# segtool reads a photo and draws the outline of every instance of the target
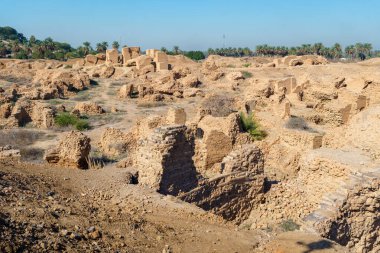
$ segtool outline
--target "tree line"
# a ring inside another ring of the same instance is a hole
[[[194,60],[202,60],[208,55],[217,55],[233,57],[256,56],[276,56],[299,55],[306,55],[310,54],[319,55],[332,59],[338,59],[344,57],[352,59],[364,59],[380,55],[380,51],[373,51],[373,46],[369,43],[357,43],[354,45],[350,45],[343,49],[339,43],[335,43],[332,47],[327,47],[320,43],[306,44],[296,47],[292,47],[263,45],[259,45],[253,50],[247,47],[243,48],[218,48],[214,49],[210,48],[207,52],[197,51],[184,51],[175,45],[171,51],[164,47],[160,49],[170,55],[184,55]],[[89,54],[104,53],[109,47],[108,42],[99,42],[93,47],[87,41],[77,48],[72,47],[69,43],[55,41],[49,37],[43,40],[39,40],[33,35],[28,39],[21,33],[17,32],[17,30],[11,27],[0,27],[0,58],[35,59],[50,59],[65,60],[71,58],[81,58]],[[115,50],[120,48],[119,42],[115,41],[111,45]]]
[[[352,59],[364,59],[375,56],[380,56],[379,52],[372,51],[373,49],[372,44],[368,43],[357,43],[354,45],[349,45],[343,49],[339,43],[335,43],[332,47],[327,47],[321,43],[317,43],[313,44],[304,44],[300,46],[296,47],[274,46],[270,46],[266,44],[262,45],[258,45],[254,51],[249,48],[231,48],[233,47],[226,48],[208,49],[208,55],[217,55],[234,57],[253,56],[279,56],[283,57],[289,55],[318,55],[323,56],[330,59],[338,59],[344,57]]]
[[[65,60],[71,58],[80,58],[90,54],[103,53],[107,50],[109,46],[108,42],[101,42],[96,44],[94,49],[89,42],[85,42],[80,46],[76,48],[72,47],[69,43],[58,42],[49,37],[43,40],[38,40],[33,34],[28,40],[22,33],[18,33],[13,27],[0,27],[0,58],[9,57],[7,58],[28,59],[50,59]],[[120,46],[118,42],[114,41],[111,47],[118,49]]]

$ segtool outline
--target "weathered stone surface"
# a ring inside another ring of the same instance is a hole
[[[143,69],[145,67],[150,66],[152,62],[152,58],[149,57],[149,56],[141,55],[143,56],[138,56],[136,59],[136,68],[139,70]]]
[[[264,160],[261,151],[253,145],[248,145],[232,152],[227,156],[223,160],[220,164],[220,174],[212,178],[206,180],[196,188],[179,196],[183,200],[197,205],[206,210],[210,210],[216,214],[223,216],[226,220],[233,220],[237,223],[244,221],[249,215],[252,208],[259,204],[263,195],[264,185]]]
[[[131,57],[132,59],[136,58],[140,56],[140,47],[129,47],[131,53]]]
[[[166,62],[157,62],[156,65],[156,69],[157,71],[161,71],[168,70],[169,68],[169,64]]]
[[[155,51],[154,54],[154,60],[156,63],[161,62],[168,62],[168,58],[166,53],[161,51]]]
[[[244,77],[242,73],[243,72],[232,72],[228,74],[227,77],[229,79],[232,81],[241,80],[239,79],[244,79]]]
[[[128,47],[124,47],[123,49],[122,47],[122,54],[123,60],[123,64],[126,65],[128,60],[132,59],[132,57],[130,49]]]
[[[105,78],[109,78],[113,76],[115,72],[115,68],[112,66],[104,66],[101,71],[100,76],[100,77]]]
[[[194,158],[198,171],[205,174],[216,163],[221,162],[224,157],[232,151],[233,146],[236,136],[240,132],[239,115],[235,114],[232,114],[227,117],[214,117],[210,115],[207,115],[202,118],[198,124],[197,128],[196,149],[196,154]]]
[[[20,158],[20,150],[16,149],[13,149],[11,146],[7,145],[5,146],[0,146],[0,159],[16,158],[16,159]]]
[[[86,55],[85,59],[86,63],[94,65],[96,65],[98,61],[98,57],[94,55],[93,55],[89,54],[91,55]]]
[[[117,64],[119,62],[119,58],[118,51],[117,49],[109,49],[111,50],[106,50],[106,63],[113,64]]]
[[[368,181],[361,185],[356,186],[354,189],[350,190],[345,200],[332,217],[322,221],[316,225],[322,236],[326,237],[341,244],[353,249],[356,252],[380,252],[380,238],[379,234],[380,228],[380,219],[379,215],[380,209],[380,180],[377,178]]]
[[[54,124],[54,119],[56,112],[55,108],[51,106],[36,101],[24,100],[19,100],[13,107],[11,104],[5,105],[4,118],[7,120],[0,121],[0,125],[7,127],[19,127],[24,126],[29,123],[33,124],[36,128],[51,128]]]
[[[125,84],[127,85],[123,85],[118,92],[118,97],[121,98],[130,98],[132,94],[133,90],[133,85],[131,84]]]
[[[193,142],[186,132],[186,127],[182,125],[176,125],[172,126],[164,126],[155,129],[154,133],[139,143],[137,166],[139,171],[139,184],[153,188],[161,193],[174,195],[191,190],[197,185],[196,172],[192,159],[194,151]]]
[[[177,107],[175,108],[171,108],[169,109],[167,114],[166,119],[167,124],[174,124],[184,125],[186,122],[186,114],[184,108]]]
[[[112,128],[106,128],[102,134],[99,141],[98,145],[105,154],[111,156],[118,156],[126,152],[128,148],[129,142],[129,140],[126,133],[123,133],[120,129]]]
[[[286,78],[276,81],[275,86],[275,90],[276,92],[280,92],[284,91],[286,93],[284,94],[289,94],[293,92],[297,86],[297,82],[295,78],[293,77],[289,77],[291,78]]]
[[[90,140],[86,135],[77,131],[72,131],[62,137],[57,147],[47,151],[44,158],[48,163],[52,163],[64,166],[78,168],[82,169],[86,169],[88,165],[87,162],[88,156],[91,149]]]
[[[47,99],[63,97],[74,94],[79,91],[86,89],[90,86],[90,79],[87,73],[85,73],[79,70],[61,69],[45,69],[41,70],[37,70],[36,74],[33,79],[33,83],[36,84],[41,85],[40,89],[34,89],[29,91],[25,90],[24,96],[31,96],[33,92],[34,99]]]
[[[96,115],[105,113],[104,109],[99,105],[94,102],[79,102],[81,103],[77,103],[71,113],[75,114],[76,115]]]

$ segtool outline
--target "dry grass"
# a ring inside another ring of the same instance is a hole
[[[83,90],[85,91],[81,91],[76,94],[76,96],[72,97],[71,100],[76,101],[86,101],[90,100],[90,95],[88,91],[89,90]]]
[[[19,149],[21,154],[21,159],[24,161],[38,161],[42,160],[44,154],[44,150],[36,147],[30,147],[34,144],[39,141],[43,141],[55,138],[55,135],[48,135],[42,132],[37,131],[28,129],[14,129],[10,130],[0,130],[0,146],[9,145],[16,149]]]
[[[109,158],[95,148],[91,151],[91,152],[87,158],[86,156],[86,161],[88,165],[88,169],[101,169],[108,164],[111,163],[115,162],[115,161]]]
[[[10,130],[1,130],[0,133],[0,146],[10,145],[16,147],[28,146],[33,144],[37,141],[44,140],[48,139],[46,134],[42,132],[26,129],[14,129]]]
[[[104,164],[103,160],[91,157],[86,157],[86,161],[88,165],[88,169],[100,169],[104,167],[105,166],[105,162]]]
[[[137,107],[140,108],[152,108],[164,106],[166,105],[166,103],[158,101],[156,102],[141,102],[137,104]]]

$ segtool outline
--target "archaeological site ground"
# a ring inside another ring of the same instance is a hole
[[[225,57],[213,54],[200,61],[195,61],[183,55],[171,55],[156,49],[142,50],[138,47],[124,47],[65,61],[42,59],[0,59],[0,252],[275,252],[280,253],[307,252],[380,252],[380,58],[358,61],[331,61],[319,55],[273,57]]]

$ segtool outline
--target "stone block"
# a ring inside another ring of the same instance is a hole
[[[169,70],[169,66],[168,62],[156,62],[156,71],[160,71]]]
[[[117,64],[119,59],[118,50],[116,49],[112,49],[110,50],[106,50],[106,63]]]

